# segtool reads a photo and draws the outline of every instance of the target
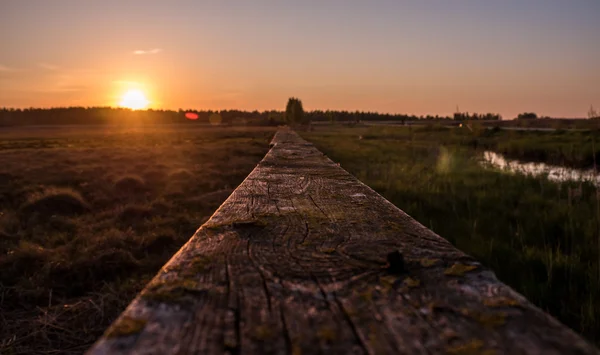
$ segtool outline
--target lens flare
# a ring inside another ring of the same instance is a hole
[[[197,120],[199,116],[198,115],[197,113],[191,112],[187,112],[186,114],[185,112],[185,117],[190,120]]]

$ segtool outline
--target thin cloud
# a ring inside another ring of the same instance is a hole
[[[16,71],[16,69],[5,66],[1,64],[0,65],[0,72],[11,72]]]
[[[64,86],[60,86],[54,90],[56,91],[54,92],[78,92],[87,90],[88,87],[84,85],[66,85]]]
[[[38,66],[41,68],[52,71],[55,71],[59,69],[59,67],[55,65],[46,63],[38,63]]]
[[[138,55],[155,54],[156,54],[162,51],[162,49],[158,48],[153,48],[155,49],[145,50],[135,50],[133,53],[133,54]]]

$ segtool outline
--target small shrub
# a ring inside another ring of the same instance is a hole
[[[75,251],[83,248],[87,249],[96,246],[100,246],[106,249],[114,248],[117,249],[124,249],[134,244],[133,241],[136,235],[131,231],[123,231],[114,226],[99,233],[89,237],[82,241],[80,245],[74,246]]]
[[[19,222],[18,218],[15,213],[9,212],[0,212],[0,238],[5,238],[14,236],[17,232],[19,228]],[[1,239],[0,242],[1,244]]]
[[[78,192],[69,188],[48,188],[40,193],[33,194],[21,207],[21,214],[27,216],[36,213],[42,216],[63,215],[75,215],[84,213],[90,211],[90,206]]]
[[[116,191],[120,193],[136,193],[143,192],[146,186],[144,181],[141,177],[134,175],[128,175],[120,178],[116,181],[114,186]]]
[[[130,275],[133,271],[139,268],[139,263],[129,251],[115,248],[106,248],[102,245],[96,245],[92,253],[91,250],[73,260],[65,261],[58,263],[53,263],[47,266],[47,274],[44,279],[47,287],[51,287],[57,296],[72,297],[79,297],[94,289],[97,285],[114,280],[122,276]]]
[[[19,243],[6,257],[0,258],[0,268],[2,271],[0,274],[0,283],[11,284],[15,284],[36,272],[45,264],[50,257],[50,254],[48,250],[35,243],[21,240]]]

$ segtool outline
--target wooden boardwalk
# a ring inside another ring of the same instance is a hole
[[[579,336],[528,302],[525,298],[497,280],[492,272],[413,219],[345,171],[291,130],[282,129],[274,137],[271,150],[246,179],[190,240],[163,268],[89,352],[93,354],[224,354],[310,354],[325,353],[334,354],[599,354],[597,350]]]

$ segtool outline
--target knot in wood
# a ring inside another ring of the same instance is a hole
[[[404,261],[403,256],[398,250],[396,250],[387,254],[387,269],[390,273],[395,274],[400,274],[405,272],[405,265]]]

